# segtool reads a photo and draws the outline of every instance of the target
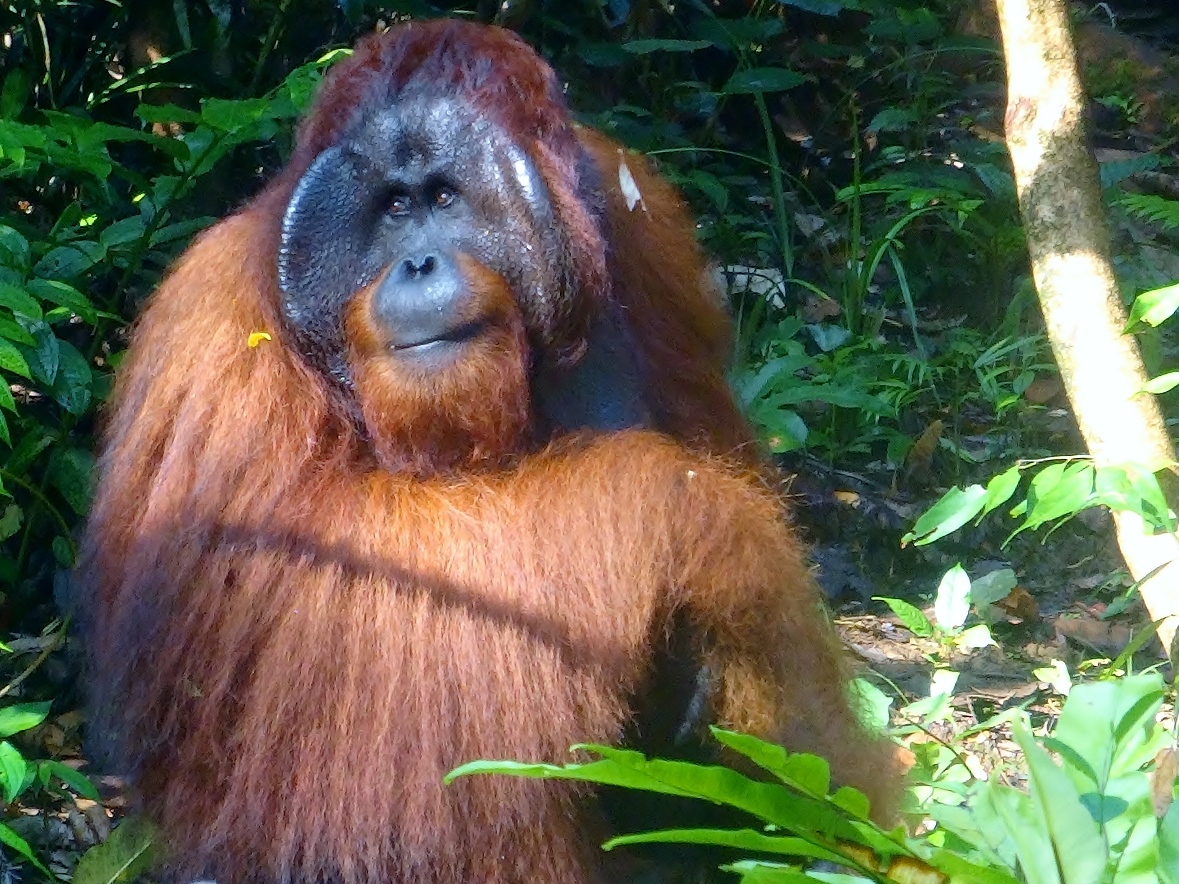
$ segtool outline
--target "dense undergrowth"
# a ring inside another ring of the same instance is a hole
[[[952,485],[972,494],[971,509],[952,500],[917,528],[926,541],[964,525],[998,499],[964,544],[1007,558],[1005,504],[1025,475],[1023,521],[1054,529],[1081,508],[1107,502],[1078,492],[1077,441],[1040,330],[1001,132],[1001,55],[986,33],[961,22],[967,3],[869,0],[666,4],[650,0],[571,3],[367,4],[359,0],[173,4],[0,0],[0,526],[0,633],[7,635],[0,704],[0,786],[8,809],[0,874],[68,877],[81,851],[110,831],[96,789],[79,773],[79,696],[67,641],[75,534],[89,502],[94,427],[137,306],[191,236],[253,192],[284,160],[296,118],[326,67],[356,34],[399,15],[496,13],[541,49],[568,80],[569,99],[583,120],[654,156],[692,202],[739,321],[733,387],[772,450],[829,504],[847,503],[847,476],[873,524],[842,515],[830,539],[817,519],[808,529],[861,563],[885,560],[901,572],[857,599],[924,641],[925,696],[878,679],[861,684],[868,715],[892,724],[914,759],[913,820],[923,820],[916,838],[871,827],[856,796],[831,795],[824,764],[720,732],[718,737],[765,768],[797,799],[744,808],[769,828],[657,836],[724,844],[761,856],[732,866],[747,882],[801,881],[800,856],[837,862],[850,871],[812,873],[824,879],[1070,882],[1179,880],[1179,823],[1174,798],[1173,693],[1160,675],[1132,673],[1150,630],[1115,650],[1064,648],[1035,674],[1036,696],[988,705],[954,703],[955,672],[968,657],[1022,644],[1008,602],[1025,583],[1017,568],[990,568],[973,580],[948,566],[963,551],[900,552],[900,541],[922,509]],[[1127,300],[1179,278],[1179,261],[1157,261],[1179,219],[1174,202],[1137,186],[1143,174],[1166,174],[1170,156],[1164,148],[1110,156],[1104,166]],[[590,778],[740,804],[741,784],[599,748],[601,760],[575,770],[530,766],[511,773]],[[151,837],[131,826],[78,870],[80,881],[125,879]],[[1093,97],[1132,130],[1146,111],[1131,70],[1094,70]],[[1164,376],[1175,350],[1166,322],[1140,325],[1153,373]],[[1018,753],[981,766],[970,748],[987,734],[1013,735]],[[1132,590],[1110,568],[1102,616],[1134,611]],[[1160,145],[1176,130],[1164,112],[1154,127]],[[995,475],[1012,487],[1002,499],[986,483]],[[1080,669],[1092,683],[1072,687]]]

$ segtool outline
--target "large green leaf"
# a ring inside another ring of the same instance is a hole
[[[1020,854],[1021,864],[1026,871],[1034,869],[1037,877],[1028,874],[1029,884],[1093,884],[1102,879],[1108,857],[1108,849],[1099,827],[1081,800],[1080,794],[1069,777],[1036,742],[1024,725],[1018,723],[1013,729],[1014,738],[1023,751],[1029,767],[1030,810],[1039,833],[1047,835],[1051,847],[1046,855],[1040,852],[1043,844],[1037,844],[1034,853]],[[1013,830],[1013,834],[1019,841],[1020,833]]]
[[[66,341],[58,341],[59,367],[51,387],[52,396],[70,413],[79,416],[85,413],[92,400],[91,386],[93,379],[93,372],[86,358],[71,344]]]
[[[28,764],[18,750],[7,741],[1,741],[0,746],[0,783],[3,789],[3,797],[5,804],[11,803],[22,792],[28,773]]]
[[[816,798],[825,798],[830,790],[831,780],[829,763],[817,756],[803,753],[788,753],[782,746],[761,740],[756,737],[714,727],[710,731],[719,742],[750,759],[757,765],[799,791]]]
[[[1172,803],[1159,825],[1158,833],[1159,845],[1159,861],[1158,868],[1161,884],[1179,884],[1179,800]]]
[[[44,875],[47,880],[54,881],[55,877],[49,870],[37,857],[29,844],[5,823],[0,822],[0,842],[8,847],[24,860],[28,862]]]
[[[721,91],[728,94],[744,94],[786,91],[807,82],[808,77],[798,72],[787,68],[767,67],[761,67],[741,70],[734,74],[724,86]]]
[[[631,54],[640,55],[656,52],[693,52],[707,48],[711,45],[709,41],[703,40],[657,39],[645,39],[633,40],[622,44],[622,49]]]
[[[48,479],[53,486],[57,488],[77,514],[83,515],[88,511],[93,488],[95,459],[93,454],[87,450],[74,448],[57,448],[50,458],[48,466]]]
[[[72,877],[72,884],[127,884],[136,880],[154,864],[160,852],[156,844],[154,828],[143,817],[129,817],[116,827],[105,841],[87,851],[78,862]]]
[[[1134,300],[1126,326],[1126,331],[1130,331],[1141,322],[1156,327],[1172,315],[1179,306],[1179,283],[1142,293]]]
[[[478,774],[506,774],[542,779],[566,779],[639,789],[663,794],[698,798],[743,810],[767,822],[801,832],[814,832],[826,838],[836,837],[859,842],[864,836],[829,803],[797,794],[783,787],[755,781],[727,767],[647,758],[638,752],[595,745],[573,747],[599,755],[601,760],[564,766],[503,761],[476,761],[463,765],[446,776],[446,783],[459,776]]]
[[[38,301],[23,288],[13,284],[0,282],[0,306],[7,307],[15,313],[35,319],[40,319],[42,315],[42,310]]]
[[[44,760],[36,762],[37,774],[42,784],[48,786],[53,778],[59,780],[83,797],[96,801],[100,801],[100,796],[95,786],[85,775],[61,762],[53,760]]]
[[[45,702],[19,703],[0,708],[0,738],[4,738],[29,729],[41,723],[48,715],[51,703],[45,700]]]
[[[1044,741],[1045,746],[1059,754],[1064,773],[1072,780],[1092,818],[1102,827],[1104,843],[1108,844],[1114,884],[1153,884],[1157,879],[1156,822],[1152,805],[1150,780],[1144,769],[1171,739],[1155,718],[1164,696],[1164,685],[1156,672],[1073,687],[1052,737]]]
[[[609,850],[619,846],[656,843],[675,843],[720,846],[755,852],[771,853],[822,860],[836,863],[849,864],[848,858],[838,852],[798,837],[769,835],[749,829],[733,830],[707,829],[671,829],[615,837],[605,843],[602,849]]]
[[[951,533],[966,524],[981,512],[988,499],[988,490],[979,485],[971,485],[964,489],[953,487],[936,503],[919,517],[912,530],[902,538],[902,544],[913,542],[917,545],[926,545]]]

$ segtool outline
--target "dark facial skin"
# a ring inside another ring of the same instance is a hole
[[[532,158],[501,129],[456,100],[431,94],[399,99],[395,106],[363,114],[340,142],[321,153],[299,181],[283,219],[278,266],[285,315],[311,362],[349,387],[343,331],[345,307],[356,292],[373,284],[372,316],[387,334],[391,359],[404,360],[426,371],[443,368],[486,328],[462,266],[472,261],[507,281],[522,316],[533,352],[533,390],[538,422],[550,431],[586,428],[607,431],[648,424],[636,355],[622,317],[613,303],[597,306],[586,329],[573,329],[578,293],[548,189]],[[580,341],[586,342],[581,357],[571,364],[551,364],[543,356]]]

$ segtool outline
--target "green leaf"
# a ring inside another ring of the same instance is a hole
[[[989,783],[980,790],[993,807],[996,814],[1003,822],[1003,835],[1013,843],[1016,858],[1023,880],[1030,884],[1073,884],[1062,880],[1055,860],[1053,844],[1046,820],[1030,797],[1011,787]],[[1074,792],[1070,797],[1074,805],[1083,811]],[[1096,840],[1098,836],[1090,819],[1088,829]]]
[[[721,90],[725,94],[747,94],[786,91],[807,82],[807,77],[791,69],[771,67],[761,67],[741,70],[734,74]]]
[[[33,273],[38,277],[46,279],[67,280],[77,277],[91,268],[96,262],[92,256],[73,246],[61,246],[53,249],[38,261],[33,269]]]
[[[0,91],[0,119],[14,120],[19,116],[27,101],[31,79],[26,71],[19,67],[13,67],[4,79],[3,87]]]
[[[1046,523],[1075,514],[1090,504],[1094,488],[1095,472],[1092,462],[1086,460],[1067,464],[1055,463],[1045,468],[1032,479],[1028,494],[1028,513],[1020,530],[1036,528]]]
[[[0,781],[3,787],[3,795],[5,804],[11,804],[23,791],[28,772],[28,765],[19,751],[8,742],[0,742]]]
[[[727,830],[698,828],[700,829],[671,829],[614,837],[601,846],[606,851],[616,847],[636,844],[671,843],[722,846],[747,851],[775,853],[826,861],[839,864],[849,864],[849,858],[835,851],[798,837],[766,835],[751,829]]]
[[[146,229],[145,219],[140,215],[134,215],[117,221],[104,228],[99,235],[99,243],[107,249],[115,248],[136,242],[143,237]]]
[[[969,577],[960,564],[956,564],[943,575],[935,596],[934,611],[934,619],[938,626],[948,631],[956,631],[963,626],[969,612],[971,583]]]
[[[961,650],[968,651],[979,649],[997,644],[992,635],[989,627],[985,624],[977,624],[963,630],[955,639],[955,643]]]
[[[50,326],[45,321],[26,324],[27,330],[35,337],[36,344],[24,350],[34,379],[51,388],[56,378],[60,363],[60,343]]]
[[[637,55],[649,54],[655,52],[692,52],[710,47],[710,42],[705,40],[656,39],[642,39],[625,42],[620,47],[630,54]]]
[[[794,411],[786,409],[765,409],[769,414],[760,414],[767,434],[767,443],[774,453],[782,453],[800,448],[805,444],[809,431],[803,419]]]
[[[0,541],[9,539],[19,531],[23,520],[23,510],[16,503],[11,503],[6,506],[0,519]]]
[[[1162,884],[1179,884],[1179,801],[1173,801],[1159,825],[1158,835],[1159,843],[1159,861],[1158,868]]]
[[[1126,334],[1141,322],[1156,327],[1172,315],[1179,306],[1179,282],[1168,286],[1143,293],[1134,300],[1125,329]]]
[[[55,877],[49,870],[35,855],[30,845],[7,824],[0,821],[0,842],[10,848],[44,875],[47,880],[54,881]]]
[[[338,48],[330,51],[314,61],[294,69],[275,92],[275,96],[285,96],[289,104],[288,111],[292,119],[308,107],[322,77],[322,68],[350,55],[351,49]]]
[[[1008,501],[1020,484],[1021,478],[1021,472],[1018,464],[991,478],[986,487],[986,496],[982,511],[983,517]]]
[[[0,338],[0,367],[26,378],[31,378],[32,374],[28,363],[23,355],[12,342],[4,338]],[[4,383],[1,378],[0,383]]]
[[[9,472],[20,474],[26,471],[39,455],[43,451],[55,441],[54,437],[45,431],[40,426],[25,433],[13,449],[4,465]]]
[[[1107,681],[1079,684],[1073,688],[1048,745],[1061,753],[1067,767],[1086,777],[1084,786],[1104,795],[1113,780],[1126,775],[1138,774],[1165,744],[1165,733],[1156,726],[1155,717],[1164,697],[1164,686],[1159,673],[1145,673]]]
[[[798,866],[755,860],[744,860],[719,866],[720,871],[741,875],[739,884],[812,884],[816,879],[800,870]],[[844,875],[828,877],[830,884],[856,884],[864,880],[858,876],[854,878]]]
[[[86,450],[75,448],[57,448],[50,458],[47,469],[50,484],[58,490],[78,515],[83,515],[88,511],[93,490],[95,459],[93,454]]]
[[[856,819],[868,820],[870,812],[870,803],[866,795],[852,787],[844,786],[837,789],[831,797],[832,803],[843,810]]]
[[[1033,869],[1053,868],[1051,874],[1041,880],[1048,882],[1059,880],[1068,884],[1083,884],[1102,880],[1107,860],[1107,851],[1097,824],[1083,804],[1073,782],[1052,760],[1048,753],[1038,745],[1024,724],[1020,723],[1013,728],[1014,738],[1023,751],[1029,767],[1029,790],[1032,810],[1039,817],[1038,826],[1047,831],[1052,847],[1046,856],[1027,857],[1021,852],[1021,864],[1028,861]],[[1036,884],[1036,879],[1029,873],[1029,884]]]
[[[41,305],[23,288],[9,283],[0,282],[0,306],[9,308],[13,313],[23,315],[33,319],[40,319],[42,315]]]
[[[49,777],[54,777],[62,782],[81,796],[96,801],[100,801],[100,796],[94,784],[82,773],[56,760],[45,760],[37,762],[39,773],[43,780],[47,782]]]
[[[785,783],[813,797],[824,798],[828,795],[831,783],[829,764],[819,756],[803,753],[788,753],[782,746],[761,740],[753,736],[712,727],[711,732],[719,742],[748,758],[756,764]]]
[[[135,115],[146,122],[166,124],[176,122],[191,125],[199,124],[202,118],[198,112],[172,104],[159,105],[140,103],[135,107]]]
[[[63,568],[69,569],[73,567],[75,563],[75,551],[72,542],[64,536],[59,535],[53,538],[51,545],[51,549],[58,564]]]
[[[730,197],[729,188],[713,174],[703,170],[694,170],[684,175],[684,181],[692,185],[707,197],[717,211],[723,213],[727,208]]]
[[[918,519],[912,531],[902,538],[902,546],[912,541],[917,545],[926,545],[957,530],[979,514],[988,499],[988,491],[979,485],[971,485],[964,489],[953,487],[936,503]]]
[[[583,41],[578,43],[576,50],[578,56],[589,66],[603,68],[618,67],[627,63],[632,56],[616,43],[600,41]]]
[[[1094,493],[1092,503],[1104,504],[1114,510],[1122,510],[1136,512],[1152,527],[1165,531],[1174,530],[1174,518],[1155,474],[1147,467],[1136,464],[1097,466],[1094,484]]]
[[[204,122],[217,131],[227,133],[237,133],[266,118],[271,110],[271,102],[264,98],[240,99],[217,99],[212,98],[201,101],[201,116]]]
[[[72,884],[128,884],[135,881],[152,867],[160,857],[161,851],[156,842],[155,831],[151,824],[143,817],[133,816],[125,819],[115,828],[104,842],[91,848],[82,856],[73,872]]]
[[[6,340],[30,346],[34,345],[35,341],[31,334],[15,321],[0,314],[0,336]]]
[[[950,884],[1021,884],[1016,878],[997,868],[990,868],[974,864],[946,850],[933,850],[928,859],[931,865],[950,876]]]
[[[753,43],[759,43],[778,35],[785,28],[781,19],[769,17],[760,19],[750,17],[742,18],[719,18],[708,16],[700,16],[690,25],[690,32],[696,37],[705,40],[721,49],[734,50],[741,49]]]
[[[76,314],[89,324],[94,324],[98,317],[98,311],[86,296],[75,288],[63,282],[56,280],[45,280],[33,279],[28,282],[28,289],[31,293],[45,301],[62,306]]]
[[[887,732],[890,721],[890,710],[893,704],[893,699],[865,678],[853,678],[849,683],[848,690],[851,704],[859,719],[870,732],[883,734]]]
[[[1169,391],[1179,384],[1179,372],[1169,372],[1162,375],[1152,378],[1145,383],[1142,388],[1142,392],[1153,394],[1161,394]]]
[[[0,708],[0,738],[5,738],[39,725],[48,715],[50,708],[50,701],[15,704]]]
[[[1007,823],[999,807],[1001,801],[995,796],[995,790],[1004,788],[991,781],[977,784],[973,789],[969,800],[966,804],[954,806],[934,802],[929,805],[929,815],[941,829],[968,845],[978,856],[987,860],[991,865],[1013,871],[1016,865],[1015,846],[1007,829]],[[1031,799],[1016,791],[1015,800],[1027,803]]]
[[[1017,581],[1014,570],[1003,567],[971,581],[970,600],[976,610],[992,604],[1006,598],[1017,585]]]
[[[934,626],[922,611],[910,603],[901,599],[886,597],[873,597],[877,600],[885,602],[906,627],[916,635],[922,637],[928,637],[934,635]]]
[[[778,383],[799,384],[799,379],[795,373],[814,364],[814,360],[803,352],[777,357],[768,361],[755,373],[743,373],[736,383],[738,395],[743,405],[747,407]]]
[[[57,402],[71,414],[79,416],[85,413],[92,400],[91,386],[94,375],[89,363],[73,345],[65,341],[58,341],[60,358],[59,369],[51,388],[51,392]]]
[[[919,122],[919,115],[915,109],[894,107],[886,107],[876,114],[868,124],[867,131],[875,133],[880,132],[904,132],[908,130]]]
[[[1159,168],[1160,158],[1153,154],[1135,154],[1128,157],[1099,162],[1099,173],[1102,190],[1107,190],[1128,179]],[[1156,213],[1150,210],[1156,207],[1166,207],[1158,220],[1165,222],[1167,227],[1175,227],[1172,217],[1176,212],[1175,200],[1152,194],[1124,194],[1115,201],[1133,213],[1150,220],[1156,220]]]
[[[797,832],[821,831],[831,836],[861,842],[864,836],[826,802],[799,795],[784,787],[756,781],[726,767],[646,758],[639,752],[595,745],[573,747],[602,756],[600,760],[563,766],[502,761],[477,761],[459,767],[444,778],[447,783],[457,777],[475,774],[504,774],[542,779],[564,779],[641,789],[662,794],[700,798],[743,810],[769,823],[790,828]]]
[[[29,271],[31,251],[29,241],[16,230],[0,223],[0,266],[7,266],[23,273]]]

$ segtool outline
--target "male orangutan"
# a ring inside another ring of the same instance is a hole
[[[484,776],[442,784],[448,770],[472,759],[562,760],[572,742],[672,745],[715,722],[826,755],[840,781],[863,789],[886,810],[896,785],[889,749],[861,733],[845,698],[844,671],[806,566],[723,378],[730,322],[705,277],[690,218],[673,189],[607,137],[572,125],[555,73],[513,33],[456,21],[408,23],[369,37],[327,77],[286,170],[254,201],[203,235],[179,261],[138,322],[109,417],[99,485],[80,569],[86,584],[96,733],[107,740],[169,844],[168,879],[214,878],[223,884],[585,884],[620,880],[598,847],[607,825],[591,791],[569,784]],[[619,183],[629,173],[643,200],[631,209]],[[656,695],[679,706],[640,716]]]

